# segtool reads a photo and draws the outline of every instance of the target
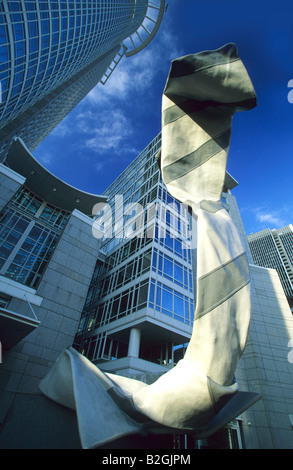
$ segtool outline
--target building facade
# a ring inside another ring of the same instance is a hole
[[[40,394],[38,386],[63,349],[71,345],[105,371],[150,381],[166,371],[182,358],[192,332],[193,311],[196,300],[195,280],[196,252],[195,224],[189,212],[169,195],[161,180],[155,157],[161,142],[159,134],[114,182],[102,196],[93,196],[70,187],[46,171],[33,157],[20,139],[14,139],[5,165],[1,166],[2,185],[1,240],[1,291],[0,327],[3,352],[0,369],[1,403],[0,448],[56,448],[76,448],[80,445],[76,421],[73,414],[57,407]],[[293,341],[293,318],[277,272],[273,269],[260,267],[251,263],[252,313],[247,345],[235,373],[241,390],[261,393],[261,399],[218,434],[200,442],[192,436],[167,436],[169,440],[147,441],[147,448],[158,445],[179,449],[224,448],[292,448],[293,382],[293,361],[291,352]],[[238,183],[227,173],[222,200],[237,224],[244,241],[248,245],[233,190]],[[132,448],[137,441],[133,438],[121,444],[123,448]],[[34,434],[26,432],[28,419],[32,429],[43,430]],[[40,420],[40,416],[46,416],[46,430]],[[88,216],[94,212],[94,220]],[[57,432],[56,419],[60,424]]]
[[[293,407],[293,358],[291,353],[293,342],[293,317],[277,271],[271,267],[262,267],[255,263],[250,244],[241,219],[235,196],[228,192],[225,196],[229,210],[242,236],[245,244],[250,265],[251,285],[251,320],[246,348],[237,368],[236,375],[241,389],[258,392],[262,399],[240,416],[238,420],[238,431],[242,438],[243,447],[250,449],[293,449],[293,443],[292,413]]]
[[[160,176],[155,156],[160,148],[159,134],[107,190],[108,205],[103,212],[100,205],[95,210],[97,217],[93,227],[93,234],[103,239],[101,250],[105,255],[105,262],[97,264],[82,314],[74,345],[83,354],[89,358],[103,370],[129,376],[146,377],[164,372],[182,358],[192,331],[192,317],[196,299],[196,225],[187,210],[168,194]],[[204,441],[193,440],[192,436],[177,436],[179,448],[200,448],[292,448],[293,362],[290,358],[290,342],[293,338],[293,319],[277,273],[274,269],[263,268],[255,265],[235,197],[232,192],[239,184],[227,173],[222,195],[222,200],[237,226],[245,244],[250,265],[252,314],[247,346],[237,368],[236,374],[240,389],[259,393],[262,399],[241,415],[224,430]]]
[[[38,384],[48,372],[63,349],[72,345],[103,370],[147,380],[165,372],[183,356],[193,328],[193,313],[196,300],[196,225],[188,210],[169,195],[161,180],[155,157],[160,147],[159,134],[102,196],[92,195],[71,187],[55,177],[35,160],[31,152],[99,81],[105,83],[123,56],[131,56],[146,46],[155,35],[163,15],[164,1],[130,0],[124,2],[91,0],[53,1],[44,0],[26,1],[3,0],[0,4],[0,79],[1,85],[0,118],[1,161],[0,226],[0,448],[78,448],[80,443],[74,414],[49,402],[39,393]],[[235,198],[231,193],[238,183],[227,172],[223,200],[242,234],[250,263],[252,291],[252,317],[247,345],[236,374],[241,389],[261,393],[262,399],[240,416],[221,433],[205,441],[195,441],[192,436],[176,436],[168,446],[180,448],[292,448],[293,398],[293,331],[292,314],[277,272],[279,265],[257,266],[251,243],[247,239]],[[291,226],[272,235],[285,268],[290,260]]]
[[[103,233],[101,250],[105,255],[105,262],[97,263],[82,315],[75,342],[77,349],[105,369],[129,375],[150,371],[155,372],[166,371],[165,367],[174,365],[182,356],[192,330],[194,303],[191,250],[188,245],[190,237],[188,233],[190,218],[186,209],[182,214],[178,203],[168,194],[161,180],[155,155],[160,147],[161,139],[159,134],[149,145],[113,183],[104,194],[109,199],[105,209],[101,203],[103,215],[96,214],[93,230],[95,237],[106,219],[107,224]],[[178,224],[172,225],[172,217]]]
[[[15,409],[19,410],[17,423],[12,425],[12,441],[16,447],[21,444],[21,436],[28,435],[28,447],[32,438],[27,431],[27,424],[22,417],[27,406],[38,407],[38,390],[40,378],[49,371],[62,350],[72,344],[96,261],[99,256],[100,241],[92,237],[92,220],[87,214],[91,213],[93,205],[104,200],[104,198],[86,193],[72,187],[63,182],[50,173],[37,162],[20,139],[14,139],[7,156],[6,165],[1,164],[0,255],[1,260],[0,289],[0,323],[1,361],[0,368],[0,410],[1,432],[3,423],[8,423],[9,430],[10,416],[14,415]],[[5,447],[5,437],[1,434],[0,445]],[[20,426],[18,434],[15,430]]]
[[[164,8],[164,0],[151,1],[147,0],[128,0],[123,2],[95,0],[54,1],[44,0],[25,1],[13,0],[3,0],[0,4],[0,81],[1,85],[0,114],[0,158],[4,160],[12,138],[16,136],[20,137],[32,152],[46,137],[89,92],[100,81],[104,84],[123,56],[130,56],[142,50],[154,37],[162,19]]]
[[[293,227],[291,223],[289,226],[274,230],[266,229],[248,236],[248,240],[253,260],[256,265],[276,269],[292,312],[293,312]]]

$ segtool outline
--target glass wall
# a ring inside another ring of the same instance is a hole
[[[0,274],[13,280],[34,288],[37,288],[43,273],[54,250],[70,214],[49,204],[48,204],[23,187],[17,192],[9,203],[0,214]]]
[[[161,138],[160,133],[112,184],[104,193],[108,198],[109,212],[112,216],[110,227],[112,237],[105,237],[101,247],[106,257],[103,263],[97,263],[82,314],[76,339],[80,351],[92,350],[84,347],[84,340],[89,345],[99,337],[99,329],[143,309],[146,315],[150,314],[158,318],[162,314],[191,327],[193,323],[193,282],[190,243],[190,226],[191,218],[186,207],[182,207],[167,191],[161,179],[155,156],[160,148]],[[141,233],[133,233],[129,238],[125,228],[126,224],[134,221],[135,217],[127,211],[127,206],[139,203],[144,214],[143,221],[143,229]],[[153,354],[145,349],[140,352],[143,358],[154,358]],[[97,215],[97,220],[104,215],[101,210]],[[147,211],[151,207],[152,211]],[[125,352],[125,348],[120,350]]]
[[[96,59],[120,44],[128,35],[133,33],[143,21],[146,9],[146,0],[119,2],[114,1],[82,0],[35,0],[31,1],[3,0],[0,4],[0,61],[1,65],[0,74],[3,95],[0,110],[0,115],[3,125],[56,88]]]

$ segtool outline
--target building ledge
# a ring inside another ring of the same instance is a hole
[[[36,295],[36,290],[0,274],[0,292],[4,293],[9,296],[22,300],[34,305],[39,306],[42,304],[43,298],[40,296]]]
[[[30,333],[36,329],[39,325],[40,321],[35,318],[32,318],[0,307],[0,341],[3,349],[9,349],[14,346]]]

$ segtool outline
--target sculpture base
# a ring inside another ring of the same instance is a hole
[[[42,395],[36,395],[22,394],[15,397],[5,420],[0,429],[0,449],[81,449],[76,413],[69,409],[50,400]],[[224,426],[255,403],[261,398],[258,394],[247,392],[238,392],[234,398],[226,405],[205,430],[197,434],[191,433],[193,440],[206,438],[217,432]],[[144,435],[136,434],[123,437],[103,445],[99,449],[174,449],[174,434],[167,433],[165,434],[148,434]],[[173,432],[179,434],[177,430]]]

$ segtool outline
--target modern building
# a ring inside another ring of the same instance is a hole
[[[105,83],[123,56],[130,56],[142,50],[154,37],[163,16],[164,0],[128,0],[123,2],[95,0],[45,0],[25,1],[3,0],[0,4],[0,120],[0,179],[0,448],[79,448],[80,444],[75,413],[46,399],[39,391],[39,382],[48,372],[63,349],[72,345],[103,370],[148,380],[168,370],[183,356],[193,328],[193,312],[196,299],[196,225],[188,210],[169,195],[161,180],[155,157],[160,147],[159,134],[102,196],[92,195],[72,187],[54,176],[35,160],[31,152],[98,82]],[[242,234],[250,263],[252,286],[252,316],[248,342],[236,374],[241,389],[260,393],[263,398],[218,434],[206,440],[198,441],[192,436],[169,436],[163,445],[160,439],[139,442],[142,446],[167,445],[163,448],[293,448],[293,364],[291,351],[293,342],[293,318],[275,267],[257,267],[250,249],[235,198],[231,193],[237,186],[235,179],[227,173],[222,198]],[[136,446],[136,438],[112,445]],[[288,243],[278,234],[284,246]]]
[[[21,138],[30,151],[34,150],[44,139],[90,91],[98,82],[105,83],[124,55],[128,57],[142,50],[152,39],[156,33],[162,20],[165,0],[129,0],[121,2],[114,0],[81,0],[67,1],[35,0],[31,1],[3,0],[0,4],[0,137],[0,161],[4,160],[12,138],[16,136]]]
[[[105,370],[127,375],[145,372],[161,372],[172,366],[182,358],[192,332],[195,301],[195,284],[196,248],[193,240],[195,224],[186,206],[179,203],[167,191],[162,181],[155,156],[161,147],[160,133],[110,186],[103,195],[107,198],[107,205],[100,204],[96,206],[94,211],[96,216],[93,228],[93,235],[102,239],[101,251],[105,254],[105,262],[97,262],[75,340],[75,347],[82,353]],[[227,173],[224,189],[226,192],[238,183]]]
[[[1,165],[2,178],[1,247],[2,259],[0,285],[2,303],[0,319],[2,362],[0,366],[0,420],[0,448],[78,448],[80,444],[75,416],[73,412],[55,404],[40,394],[38,386],[64,348],[72,345],[103,370],[148,381],[167,371],[182,357],[192,331],[192,317],[196,296],[194,286],[196,253],[193,220],[189,212],[168,194],[161,180],[155,157],[160,147],[159,134],[113,183],[102,196],[90,195],[71,187],[54,177],[36,161],[20,139],[13,140],[5,165]],[[293,382],[293,364],[290,346],[293,339],[293,318],[277,272],[251,264],[252,300],[252,317],[247,345],[236,372],[240,389],[260,393],[262,398],[227,427],[208,439],[198,441],[192,436],[167,436],[153,440],[134,438],[113,443],[114,448],[132,448],[139,444],[148,448],[225,448],[292,448]],[[245,238],[245,234],[233,192],[238,184],[227,172],[223,200]],[[88,217],[93,212],[96,219]]]
[[[237,205],[235,196],[229,193],[225,195],[229,210],[243,237],[250,265],[251,285],[251,320],[246,348],[237,368],[236,375],[241,389],[260,393],[262,399],[241,415],[237,421],[238,427],[237,433],[242,437],[242,445],[248,449],[293,449],[293,361],[291,352],[293,343],[293,317],[277,271],[268,267],[261,267],[254,263],[253,258]]]
[[[82,315],[75,342],[75,347],[95,363],[102,363],[103,369],[128,375],[148,372],[161,372],[172,366],[183,354],[185,345],[189,340],[192,329],[194,299],[191,257],[191,251],[187,246],[187,239],[189,220],[188,212],[179,215],[179,205],[167,192],[161,180],[158,166],[154,157],[160,147],[161,139],[159,134],[149,145],[112,184],[103,195],[108,197],[107,209],[102,207],[102,215],[97,214],[92,233],[97,236],[105,218],[108,223],[103,234],[101,251],[105,253],[105,261],[97,263]],[[180,223],[176,233],[172,218]]]
[[[291,224],[282,228],[273,230],[267,229],[249,235],[248,240],[253,260],[256,265],[275,269],[278,273],[280,280],[292,311],[293,313],[293,226]]]
[[[111,185],[104,194],[107,198],[107,206],[99,205],[95,208],[96,219],[93,226],[93,234],[102,239],[101,251],[105,254],[105,260],[97,262],[75,339],[74,347],[105,371],[133,377],[147,378],[149,374],[161,374],[182,358],[192,331],[192,316],[196,299],[195,278],[196,256],[195,223],[185,207],[169,195],[161,179],[155,156],[160,148],[161,138],[159,134]],[[254,264],[236,200],[232,192],[238,185],[237,181],[227,172],[222,195],[222,200],[237,226],[245,244],[250,265],[252,292],[252,309],[251,324],[246,348],[237,369],[237,379],[242,390],[253,391],[261,394],[262,400],[240,416],[223,431],[205,441],[194,441],[190,435],[184,442],[178,435],[178,447],[201,448],[229,447],[236,448],[292,448],[293,376],[293,364],[289,360],[290,342],[293,338],[293,319],[276,271],[259,267]]]
[[[38,391],[40,378],[49,371],[62,350],[71,345],[77,328],[90,281],[99,253],[100,241],[92,236],[92,220],[89,216],[94,205],[105,200],[105,198],[83,192],[70,186],[57,178],[49,172],[34,158],[20,139],[15,138],[10,147],[5,164],[0,164],[1,189],[0,236],[1,269],[0,278],[0,340],[1,344],[0,385],[0,421],[6,425],[5,432],[10,430],[10,422],[13,427],[12,446],[22,445],[23,436],[27,436],[27,446],[34,445],[29,423],[24,414],[27,409],[32,418],[34,409],[38,410],[40,397]],[[1,432],[0,446],[5,448],[5,438]],[[18,423],[9,420],[16,414]],[[65,448],[67,443],[63,441]]]

